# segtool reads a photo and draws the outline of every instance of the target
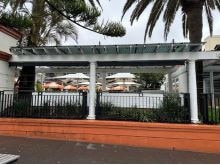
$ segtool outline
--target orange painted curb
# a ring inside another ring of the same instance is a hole
[[[155,123],[126,122],[113,121],[81,120],[62,120],[40,119],[20,119],[0,118],[0,135],[15,136],[38,138],[56,139],[61,140],[82,141],[98,143],[114,144],[141,147],[146,147],[170,149],[189,151],[211,153],[220,153],[220,126],[208,125],[177,124]]]

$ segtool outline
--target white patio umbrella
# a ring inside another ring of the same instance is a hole
[[[140,84],[133,82],[115,82],[117,83],[113,83],[113,85],[140,85]]]
[[[77,73],[75,74],[68,74],[63,76],[53,77],[56,79],[75,79],[77,82],[76,81],[77,85],[77,92],[78,90],[78,85],[79,85],[78,81],[82,79],[88,79],[90,78],[86,75],[82,73]]]
[[[55,79],[88,79],[90,78],[86,75],[82,73],[77,73],[75,74],[68,74],[63,76],[53,77]]]
[[[55,82],[49,82],[51,83],[46,83],[43,85],[45,88],[58,89],[63,89],[63,85],[58,84]]]
[[[89,85],[91,83],[89,82],[83,82],[79,83],[79,85]],[[97,82],[96,85],[103,85],[101,83]]]
[[[109,76],[107,76],[106,79],[131,79],[135,78],[135,75],[130,73],[119,73]]]
[[[77,90],[77,87],[76,87],[72,85],[68,85],[63,88],[66,90]]]

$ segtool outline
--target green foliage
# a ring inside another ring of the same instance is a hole
[[[116,22],[108,22],[104,25],[100,25],[96,24],[93,29],[93,30],[105,35],[114,37],[121,36],[121,37],[125,35],[126,33],[126,31],[124,27],[122,26],[121,25],[118,21],[118,23]]]
[[[137,75],[136,73],[136,77],[138,78],[140,84],[141,84],[140,88],[150,90],[155,90],[160,89],[160,88],[163,83],[165,79],[165,74],[163,73],[138,73]]]
[[[101,13],[97,7],[95,1],[91,0],[88,1],[84,0],[73,0],[75,1],[65,0],[60,1],[54,0],[29,0],[31,1],[24,0],[20,1],[20,0],[3,0],[1,1],[2,18],[1,22],[8,26],[15,28],[20,29],[28,28],[28,32],[23,34],[24,39],[23,43],[27,44],[22,46],[30,45],[31,46],[38,46],[47,44],[49,42],[56,43],[58,46],[63,37],[66,39],[70,37],[77,41],[78,37],[77,31],[74,24],[91,31],[105,35],[114,37],[121,36],[125,35],[125,29],[120,23],[114,22],[108,22],[104,24],[99,25],[98,19]],[[8,12],[8,5],[11,12]],[[96,2],[100,5],[100,2],[97,0]],[[29,8],[25,7],[28,3]]]
[[[117,107],[110,103],[109,102],[100,104],[96,111],[96,115],[97,119],[106,120],[121,120],[132,121],[153,122],[158,122],[179,123],[187,123],[190,121],[189,118],[190,113],[189,112],[185,107],[181,105],[181,99],[178,95],[174,94],[167,94],[169,95],[165,95],[163,101],[161,101],[161,105],[157,108],[139,108],[136,106],[130,107],[124,108],[126,107]]]
[[[78,103],[68,103],[64,105],[58,104],[56,105],[54,110],[53,111],[53,115],[51,116],[57,116],[59,118],[69,118],[67,117],[74,118],[82,118],[83,116],[81,105]]]
[[[66,15],[67,15],[69,19],[72,19],[78,22],[85,22],[85,24],[90,25],[94,24],[97,22],[97,18],[101,15],[100,11],[95,7],[92,7],[87,4],[86,3],[85,1],[81,0],[76,0],[72,1],[66,0],[61,1],[53,0],[54,1],[50,1],[50,5],[51,4],[57,9],[60,11],[61,11]],[[52,10],[54,9],[52,8],[51,8]]]
[[[13,106],[14,110],[12,113],[14,113],[15,116],[22,116],[20,117],[25,116],[26,116],[28,111],[29,111],[29,105],[27,101],[28,100],[20,99],[16,101]]]
[[[42,84],[39,82],[38,81],[35,85],[37,93],[38,92],[42,92],[43,90]]]
[[[181,99],[178,94],[166,94],[158,110],[155,110],[154,115],[154,120],[160,122],[171,122],[176,123],[187,122],[189,118],[189,113],[186,108],[181,105]]]
[[[82,110],[82,107],[80,103],[71,103],[61,104],[57,103],[56,105],[51,105],[50,102],[44,102],[42,106],[31,106],[27,100],[27,98],[25,99],[21,99],[21,98],[15,101],[14,101],[13,105],[7,108],[3,111],[1,115],[7,117],[18,117],[37,118],[48,118],[67,119],[80,119],[85,118],[85,114],[86,115]]]
[[[208,107],[208,114],[207,115],[209,124],[220,124],[220,107],[218,105],[214,105],[217,106],[215,108],[213,107],[214,108]]]
[[[24,14],[18,14],[20,13],[15,14],[12,18],[12,13],[8,12],[4,13],[5,12],[1,13],[0,14],[0,20],[1,24],[5,25],[6,26],[15,28],[21,31],[24,29],[26,29],[31,28],[31,27],[33,23],[31,19],[28,15]]]
[[[92,6],[88,6],[85,1],[80,0],[74,1],[65,0],[63,1],[50,1],[51,6],[52,6],[60,12],[64,13],[65,17],[66,16],[73,21],[72,22],[76,23],[82,27],[79,23],[84,23],[84,27],[88,27],[91,28],[87,30],[89,30],[101,34],[108,36],[115,37],[124,36],[126,32],[125,28],[122,26],[120,22],[110,22],[99,24],[97,20],[101,13],[96,7],[93,2],[90,1],[90,2]]]
[[[153,115],[151,110],[150,109],[138,108],[135,106],[129,108],[117,107],[110,103],[101,103],[96,112],[97,119],[117,120],[134,121],[141,121],[145,122],[148,121],[152,121],[152,115]]]

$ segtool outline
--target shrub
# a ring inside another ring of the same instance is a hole
[[[58,118],[82,118],[84,114],[83,115],[82,107],[80,103],[68,103],[64,105],[58,104],[56,104],[54,108],[53,113],[52,115]]]
[[[2,116],[9,117],[23,117],[29,115],[30,106],[26,100],[22,99],[17,99],[19,100],[15,100],[12,105],[4,109],[3,113],[2,111]]]
[[[151,111],[148,109],[138,108],[137,106],[129,107],[131,108],[117,107],[112,104],[112,103],[106,102],[108,103],[101,103],[99,107],[96,112],[97,118],[98,119],[103,119],[118,120],[135,121],[153,121],[151,120],[152,116],[152,111]]]
[[[188,113],[186,108],[181,105],[181,99],[178,94],[167,94],[166,96],[165,94],[163,101],[160,106],[159,109],[155,110],[154,109],[153,115],[153,119],[154,121],[163,122],[185,122],[189,113]]]

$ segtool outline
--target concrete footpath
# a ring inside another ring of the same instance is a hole
[[[0,153],[5,154],[11,154],[20,155],[19,160],[13,163],[26,164],[52,164],[59,163],[68,164],[79,164],[83,163],[86,164],[95,163],[110,164],[121,163],[119,164],[128,163],[135,164],[142,163],[149,164],[147,163],[155,164],[153,163],[161,164],[165,163],[170,164],[172,163],[179,164],[179,163],[184,164],[188,163],[192,164],[196,163],[203,164],[214,164],[212,163],[220,164],[220,154],[210,154],[189,152],[179,151],[175,151],[158,149],[140,148],[121,146],[101,144],[87,143],[80,142],[60,141],[53,140],[33,139],[26,138],[10,137],[0,136]]]

